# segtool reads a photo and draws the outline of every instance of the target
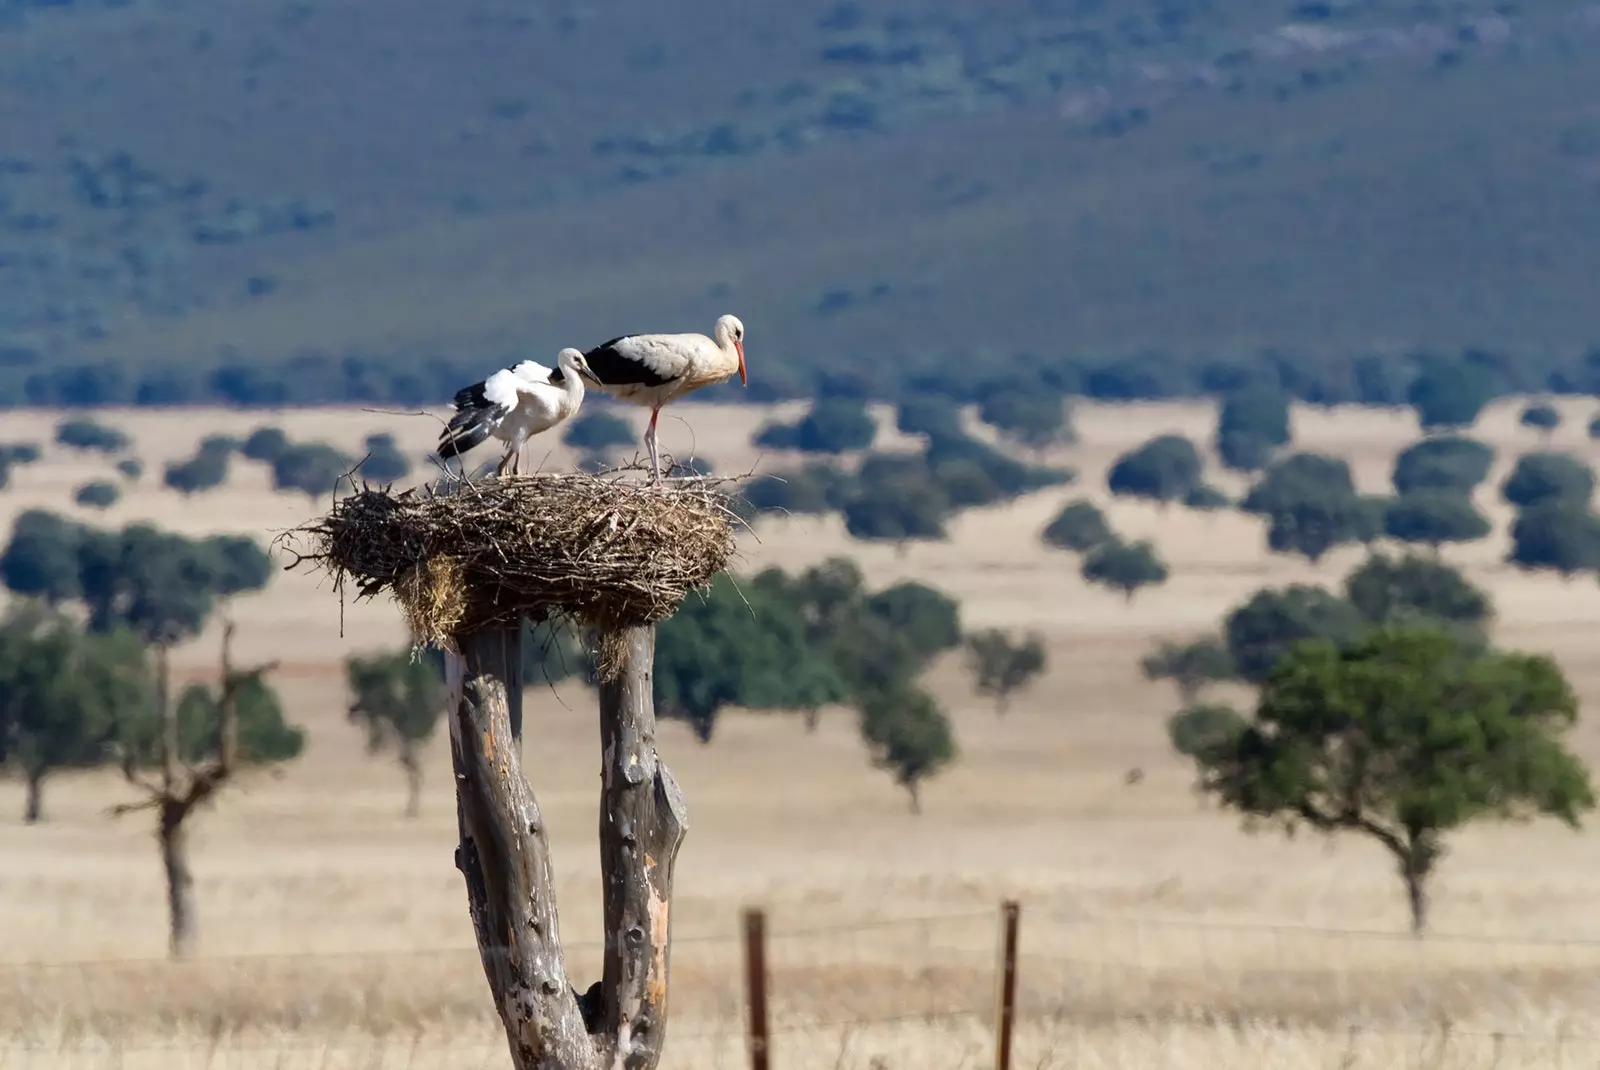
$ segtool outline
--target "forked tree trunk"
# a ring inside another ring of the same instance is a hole
[[[43,821],[42,796],[42,788],[45,772],[29,770],[26,775],[26,790],[24,820],[26,824],[35,824]]]
[[[167,799],[162,802],[159,813],[158,836],[166,882],[169,908],[169,953],[174,958],[187,958],[193,954],[198,940],[198,924],[193,873],[189,862],[187,826],[188,807],[179,799]]]
[[[683,795],[656,754],[652,689],[653,629],[644,626],[623,633],[619,673],[600,687],[602,766],[600,832],[605,938],[602,980],[580,995],[569,981],[562,953],[548,839],[540,808],[521,771],[520,628],[498,630],[460,637],[461,654],[446,659],[454,701],[450,724],[460,832],[456,861],[466,881],[470,911],[485,972],[518,1070],[649,1070],[659,1062],[665,1031],[671,888],[676,853],[688,826]]]

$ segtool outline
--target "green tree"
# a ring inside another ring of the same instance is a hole
[[[243,442],[240,449],[241,454],[249,460],[272,464],[290,447],[289,439],[281,429],[276,427],[264,426],[255,429]]]
[[[1510,504],[1524,508],[1551,501],[1564,501],[1587,508],[1594,490],[1595,478],[1593,471],[1579,459],[1563,453],[1541,452],[1523,455],[1502,486],[1502,498]]]
[[[1416,411],[1423,430],[1466,428],[1473,425],[1484,407],[1493,398],[1493,384],[1488,374],[1480,365],[1463,360],[1434,360],[1426,361],[1407,393],[1407,401]]]
[[[871,692],[859,704],[860,729],[874,766],[891,772],[897,783],[908,792],[912,813],[921,814],[920,790],[923,783],[957,758],[957,748],[948,718],[930,694],[912,685],[904,683]]]
[[[1259,590],[1243,603],[1231,610],[1224,620],[1223,633],[1229,656],[1237,675],[1249,683],[1260,684],[1285,652],[1304,639],[1325,638],[1339,644],[1352,642],[1366,630],[1367,622],[1360,611],[1347,600],[1316,586],[1295,584],[1284,588]]]
[[[1286,456],[1273,463],[1239,505],[1243,511],[1265,516],[1290,512],[1307,501],[1320,499],[1351,502],[1357,495],[1348,463],[1342,459],[1315,453],[1301,452]]]
[[[1369,542],[1383,531],[1383,504],[1352,493],[1334,491],[1324,495],[1315,493],[1311,485],[1305,484],[1294,488],[1302,493],[1301,497],[1280,504],[1268,517],[1267,544],[1271,552],[1300,554],[1315,565],[1334,547],[1353,542]]]
[[[1588,424],[1588,435],[1590,439],[1600,439],[1600,415],[1595,415]]]
[[[1097,546],[1085,555],[1081,568],[1081,573],[1085,581],[1120,591],[1130,603],[1140,589],[1165,583],[1169,575],[1168,569],[1149,540],[1142,540],[1130,543],[1119,540],[1112,540]]]
[[[799,605],[783,591],[756,584],[742,592],[731,578],[722,574],[702,597],[693,597],[657,629],[654,670],[656,699],[663,716],[687,721],[702,743],[711,740],[718,714],[726,707],[775,710],[816,709],[845,697],[844,685],[828,656],[809,642]]]
[[[114,454],[127,449],[131,443],[129,437],[119,429],[101,424],[89,417],[75,417],[62,420],[56,427],[55,442],[73,450]]]
[[[227,482],[230,465],[228,453],[220,450],[202,450],[192,457],[183,461],[167,463],[164,470],[164,485],[181,493],[186,497],[213,489]]]
[[[1258,471],[1267,464],[1275,450],[1290,443],[1290,398],[1281,389],[1257,386],[1234,391],[1225,398],[1219,410],[1216,448],[1224,466],[1237,471]]]
[[[400,450],[392,434],[386,433],[370,434],[364,441],[364,456],[358,471],[360,477],[370,482],[387,485],[405,478],[411,472],[411,463]]]
[[[744,502],[751,513],[781,513],[797,515],[820,515],[841,510],[851,498],[855,487],[854,477],[836,466],[823,462],[810,462],[799,468],[760,477],[750,482],[743,490]]]
[[[966,642],[969,669],[973,676],[978,693],[995,701],[997,713],[1004,715],[1013,694],[1024,689],[1046,669],[1047,661],[1042,636],[1032,633],[1015,641],[1001,629],[986,629],[968,636]]]
[[[619,416],[602,408],[586,408],[570,421],[563,436],[563,442],[572,448],[601,454],[635,444],[635,434],[630,424]]]
[[[337,449],[324,443],[305,443],[290,445],[272,461],[273,488],[279,492],[298,491],[314,499],[335,493],[342,487],[348,486],[348,477],[355,465],[355,461]]]
[[[1072,442],[1075,437],[1070,421],[1065,398],[1058,393],[1045,389],[1024,389],[1012,387],[991,391],[984,396],[979,406],[980,419],[1020,445],[1038,450],[1062,442]]]
[[[1223,705],[1189,705],[1169,717],[1167,724],[1168,737],[1174,748],[1180,755],[1191,758],[1224,750],[1246,730],[1248,723],[1234,708]]]
[[[1114,495],[1146,499],[1164,503],[1180,500],[1202,482],[1203,465],[1198,451],[1190,440],[1174,433],[1154,438],[1117,459],[1108,473],[1108,487]]]
[[[1232,679],[1235,673],[1233,660],[1226,645],[1217,637],[1209,636],[1186,643],[1163,642],[1141,660],[1141,671],[1148,681],[1171,680],[1176,687],[1181,704],[1185,707],[1193,706],[1206,685]]]
[[[1233,503],[1227,494],[1218,488],[1208,484],[1201,484],[1188,491],[1183,500],[1184,506],[1197,511],[1213,512],[1229,508]]]
[[[43,785],[49,774],[62,769],[99,767],[112,761],[130,720],[136,722],[153,698],[154,688],[144,649],[128,632],[91,635],[54,611],[15,609],[0,625],[0,763],[15,769],[26,782],[25,822],[32,824],[43,819]]]
[[[1546,439],[1561,423],[1560,414],[1554,406],[1545,402],[1528,404],[1520,413],[1519,420],[1521,426],[1535,430]]]
[[[926,436],[930,439],[966,437],[961,422],[961,412],[959,406],[946,397],[933,395],[914,395],[900,402],[896,411],[896,427],[902,434]]]
[[[1265,679],[1253,719],[1238,732],[1218,731],[1193,746],[1200,788],[1249,819],[1276,823],[1289,832],[1302,825],[1324,833],[1353,832],[1372,838],[1391,853],[1404,883],[1414,934],[1424,933],[1428,918],[1428,885],[1444,855],[1447,835],[1475,820],[1549,815],[1577,828],[1580,815],[1595,805],[1587,771],[1560,738],[1577,721],[1577,697],[1549,657],[1476,650],[1449,634],[1425,629],[1381,628],[1344,650],[1328,640],[1313,640],[1291,650]]]
[[[950,503],[942,488],[925,473],[880,479],[858,478],[854,494],[845,503],[842,510],[847,532],[855,539],[895,542],[903,554],[907,542],[915,540],[937,541],[946,538],[945,521],[950,509]]]
[[[1424,490],[1442,490],[1468,494],[1486,479],[1494,460],[1494,449],[1486,444],[1463,436],[1447,435],[1424,439],[1411,445],[1399,454],[1396,460],[1392,480],[1396,493],[1405,495]]]
[[[1042,541],[1049,546],[1081,553],[1086,553],[1105,543],[1115,540],[1115,535],[1101,510],[1087,499],[1077,499],[1064,506],[1044,529],[1041,535]]]
[[[876,423],[861,398],[829,396],[817,399],[803,418],[795,424],[771,423],[762,428],[754,437],[754,444],[761,448],[832,454],[869,449],[876,436]]]
[[[445,708],[447,696],[443,677],[436,659],[414,656],[408,647],[395,652],[347,658],[345,665],[347,685],[352,700],[349,709],[350,720],[366,730],[368,754],[394,753],[407,778],[406,817],[414,818],[419,815],[423,779],[422,750],[435,731]]]
[[[108,509],[120,499],[120,491],[115,484],[100,479],[83,484],[74,490],[74,502],[80,506],[101,510]]]
[[[236,673],[229,679],[237,709],[237,761],[243,765],[270,765],[297,759],[304,750],[305,734],[303,729],[288,722],[280,699],[271,684],[258,675]],[[214,686],[197,682],[185,688],[178,701],[177,713],[181,753],[184,761],[192,764],[202,762],[220,749],[223,724],[220,693]],[[158,748],[152,736],[145,752],[153,764]]]
[[[1553,570],[1568,580],[1578,572],[1600,568],[1600,520],[1585,505],[1559,498],[1545,501],[1520,510],[1511,527],[1511,545],[1507,561],[1525,571]]]
[[[144,470],[143,462],[137,458],[123,458],[116,463],[115,467],[118,473],[131,482],[135,482],[141,478]]]
[[[38,598],[53,606],[81,597],[79,550],[83,528],[76,523],[43,509],[29,509],[16,518],[9,541],[0,558],[0,581],[11,591],[19,595]]]
[[[1482,640],[1494,614],[1491,597],[1458,570],[1435,558],[1408,553],[1403,558],[1374,553],[1344,581],[1344,597],[1372,624],[1420,624],[1447,629],[1459,627],[1461,637]]]
[[[1469,496],[1453,490],[1421,490],[1399,496],[1389,504],[1385,517],[1385,530],[1390,537],[1405,543],[1421,543],[1431,546],[1436,553],[1445,542],[1475,542],[1487,536],[1491,529],[1490,521],[1476,506]]]

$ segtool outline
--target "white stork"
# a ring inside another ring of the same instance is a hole
[[[457,392],[454,399],[455,412],[439,439],[438,453],[441,458],[459,456],[493,436],[508,446],[496,472],[503,476],[509,464],[514,475],[519,473],[521,448],[530,437],[554,427],[577,413],[585,397],[584,378],[599,384],[582,351],[567,347],[558,354],[556,371],[532,360],[521,361]]]
[[[727,313],[716,320],[713,338],[698,333],[625,335],[606,342],[583,354],[594,372],[597,387],[621,399],[651,408],[651,417],[644,438],[652,462],[653,484],[661,481],[657,440],[657,420],[662,406],[693,390],[727,381],[737,372],[742,384],[748,384],[743,344],[744,326],[738,317]],[[551,381],[560,381],[559,372]]]

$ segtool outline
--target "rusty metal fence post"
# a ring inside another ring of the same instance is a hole
[[[1001,912],[1002,928],[997,976],[996,1040],[995,1070],[1010,1070],[1015,1016],[1017,962],[1020,904],[1012,899],[1002,902]]]
[[[749,908],[744,911],[745,978],[748,1013],[750,1063],[752,1070],[770,1070],[769,1053],[769,1029],[767,1003],[767,982],[764,911],[759,908]]]

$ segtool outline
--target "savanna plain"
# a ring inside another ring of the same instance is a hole
[[[975,694],[958,655],[934,667],[929,682],[955,721],[960,758],[923,790],[921,816],[864,754],[848,710],[827,710],[813,733],[794,715],[733,712],[704,746],[679,722],[662,724],[661,748],[688,797],[691,827],[678,863],[666,1067],[742,1067],[739,910],[760,904],[768,914],[777,1067],[939,1068],[989,1066],[999,900],[1022,901],[1018,1066],[1119,1068],[1530,1067],[1594,1065],[1600,1054],[1595,978],[1600,961],[1600,842],[1552,823],[1478,827],[1455,837],[1435,889],[1434,935],[1413,941],[1391,862],[1368,842],[1245,834],[1234,817],[1202,805],[1163,728],[1175,694],[1142,678],[1138,660],[1158,640],[1196,637],[1256,588],[1299,581],[1336,586],[1365,551],[1341,548],[1318,565],[1267,553],[1259,520],[1111,500],[1104,473],[1117,454],[1165,431],[1210,440],[1215,409],[1187,403],[1077,407],[1078,442],[1047,454],[1079,471],[1078,483],[958,518],[947,541],[897,547],[850,541],[836,518],[765,519],[741,536],[739,569],[802,568],[839,553],[855,557],[874,586],[910,577],[959,598],[964,626],[1035,629],[1046,638],[1050,669],[1002,715]],[[44,824],[23,826],[21,786],[0,783],[0,1067],[503,1067],[506,1050],[473,945],[461,880],[452,863],[456,826],[446,743],[431,745],[421,816],[403,818],[404,778],[347,720],[343,659],[407,641],[391,604],[342,602],[325,578],[294,569],[233,606],[239,661],[279,660],[275,685],[310,741],[305,756],[274,774],[250,773],[197,822],[194,844],[203,954],[189,963],[165,962],[165,889],[147,815],[107,817],[130,793],[114,775],[59,775],[48,784]],[[237,531],[267,539],[308,520],[330,503],[272,491],[256,466],[237,464],[226,486],[188,499],[158,485],[161,464],[190,455],[200,436],[270,424],[347,449],[386,430],[420,463],[439,427],[437,415],[348,409],[125,411],[97,415],[131,434],[148,474],[93,524],[149,519],[185,533]],[[574,683],[529,689],[524,763],[553,835],[562,929],[581,988],[596,975],[600,925],[596,835],[598,735],[592,692]],[[1600,700],[1600,659],[1592,649],[1600,586],[1517,572],[1503,563],[1509,514],[1496,489],[1519,454],[1541,446],[1508,401],[1488,410],[1472,433],[1497,448],[1496,470],[1477,493],[1496,534],[1445,555],[1495,598],[1498,644],[1556,655],[1589,710]],[[1130,601],[1080,580],[1075,556],[1043,548],[1038,533],[1067,497],[1093,498],[1127,537],[1153,539],[1173,575]],[[1364,490],[1385,487],[1395,454],[1419,434],[1410,411],[1296,409],[1296,447],[1345,456]],[[772,471],[794,460],[749,446],[771,409],[683,404],[661,422],[665,451],[710,457],[719,472]],[[0,529],[31,505],[72,513],[71,491],[110,463],[46,446],[45,462],[20,468],[0,500]],[[220,637],[216,626],[177,654],[180,676],[213,675]],[[1567,402],[1554,445],[1591,458],[1587,407]],[[49,442],[58,413],[6,413],[5,438]],[[534,442],[524,460],[550,469],[574,463],[564,447]],[[1570,741],[1587,761],[1600,763],[1600,729],[1588,718]],[[1240,490],[1213,461],[1215,483]],[[894,444],[890,418],[877,447]]]

